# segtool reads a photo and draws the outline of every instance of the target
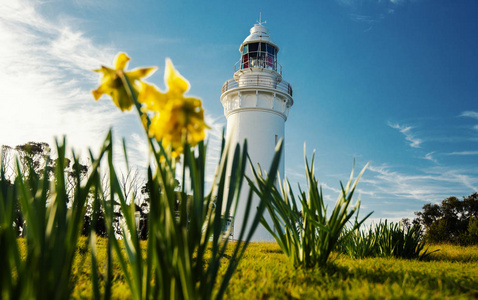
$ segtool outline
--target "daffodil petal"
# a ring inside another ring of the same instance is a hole
[[[156,71],[157,68],[155,67],[152,67],[148,68],[138,68],[131,71],[125,73],[126,75],[130,80],[130,81],[134,81],[144,77],[145,78],[147,77]]]
[[[169,90],[175,94],[177,94],[181,95],[188,91],[189,87],[189,82],[183,77],[181,75],[174,67],[170,59],[166,59],[165,78],[164,76],[165,83]]]
[[[99,100],[99,99],[104,93],[100,91],[99,90],[98,88],[97,90],[93,90],[92,93],[95,99],[95,100]]]
[[[115,61],[115,70],[125,69],[127,65],[127,64],[130,59],[125,53],[122,52],[118,54]]]
[[[97,89],[92,91],[93,95],[95,99],[95,100],[99,100],[99,99],[103,94],[108,93],[109,88],[108,87],[108,82],[105,82],[101,84]]]
[[[152,111],[159,112],[164,108],[166,104],[168,99],[166,94],[161,93],[155,86],[144,82],[141,82],[140,92],[138,96],[138,102],[145,104],[148,109]]]

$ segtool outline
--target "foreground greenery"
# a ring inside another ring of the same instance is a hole
[[[392,258],[379,258],[353,259],[345,255],[332,253],[332,262],[325,268],[308,270],[294,268],[289,262],[287,257],[276,243],[251,243],[238,266],[235,275],[231,280],[225,295],[226,299],[328,299],[332,298],[347,299],[382,299],[386,298],[439,299],[447,298],[456,299],[470,299],[478,297],[478,246],[465,247],[443,244],[430,246],[430,251],[441,250],[431,254],[426,261],[408,260]],[[73,267],[74,289],[72,295],[75,299],[85,299],[92,298],[91,273],[91,262],[86,238],[81,240]],[[131,293],[125,280],[118,261],[113,260],[113,275],[112,298],[127,299],[131,297]],[[98,265],[106,266],[107,239],[98,239]],[[228,251],[219,274],[224,274],[227,265]],[[146,243],[142,242],[143,255],[146,256]],[[102,286],[105,273],[100,275],[99,285]],[[19,239],[20,244],[24,244],[24,239]]]
[[[380,257],[390,257],[412,259],[424,259],[432,253],[426,246],[426,243],[423,238],[423,229],[419,224],[409,225],[407,226],[400,223],[395,223],[386,221],[381,221],[377,224],[371,224],[367,231],[362,228],[355,228],[344,230],[337,246],[338,251],[346,254],[353,258]]]
[[[289,182],[286,179],[279,189],[272,187],[272,197],[267,197],[270,193],[267,187],[267,179],[262,176],[262,172],[254,172],[254,176],[258,185],[262,189],[256,189],[256,192],[262,200],[266,202],[273,224],[273,228],[263,217],[261,223],[275,239],[284,253],[288,256],[291,263],[296,267],[313,268],[317,266],[322,267],[326,265],[330,255],[343,233],[351,217],[356,213],[355,222],[350,231],[359,230],[360,226],[372,213],[370,213],[359,222],[358,215],[360,204],[360,199],[352,208],[352,200],[354,192],[359,180],[367,166],[366,165],[354,181],[353,169],[345,188],[341,181],[341,192],[330,215],[327,214],[327,208],[322,194],[322,190],[315,175],[315,168],[314,163],[315,151],[310,164],[305,154],[305,167],[308,189],[303,191],[299,185],[299,195],[297,201]],[[254,182],[250,180],[250,185],[254,187]]]

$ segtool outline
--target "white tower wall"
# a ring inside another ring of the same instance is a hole
[[[262,111],[247,110],[240,113],[236,113],[229,116],[228,121],[228,130],[227,135],[232,145],[241,144],[247,139],[248,147],[248,153],[257,171],[259,164],[263,171],[268,172],[275,152],[274,149],[279,139],[284,137],[284,119],[279,115],[272,113],[265,113]],[[247,183],[244,182],[240,200],[237,207],[236,216],[234,220],[234,228],[236,228],[235,236],[238,237],[239,233],[237,231],[242,225],[244,216],[246,212],[246,204],[248,192]],[[253,237],[253,241],[268,241],[273,240],[271,236],[260,224]],[[252,216],[255,212],[255,208],[259,205],[260,199],[254,194],[252,206],[253,209],[249,218],[248,227],[252,224]],[[284,153],[282,153],[281,160],[279,167],[279,173],[282,179],[284,174]],[[250,178],[254,178],[249,165],[246,168],[246,175]],[[272,224],[269,214],[266,210],[264,215],[269,224]]]

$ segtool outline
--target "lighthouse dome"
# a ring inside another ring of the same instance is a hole
[[[270,37],[270,32],[268,28],[261,24],[256,24],[250,29],[250,33],[243,42],[240,47],[239,50],[242,54],[244,45],[247,44],[259,42],[264,42],[274,46],[275,49],[276,47],[276,52],[280,51],[279,50],[279,47],[274,43]]]

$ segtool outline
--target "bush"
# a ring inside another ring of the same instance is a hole
[[[410,259],[424,259],[432,253],[425,249],[425,243],[423,237],[423,231],[420,225],[416,224],[409,226],[405,226],[399,223],[388,223],[386,220],[376,225],[370,225],[368,231],[363,231],[358,228],[354,230],[345,233],[341,239],[338,248],[339,251],[348,255],[353,258],[378,257],[392,257]]]
[[[340,252],[348,255],[352,258],[358,258],[373,257],[378,255],[378,239],[379,237],[376,233],[376,227],[370,226],[368,230],[369,231],[361,230],[360,227],[353,229],[345,229],[337,245],[337,250]]]
[[[342,191],[338,198],[332,213],[328,215],[320,187],[314,173],[314,153],[310,166],[305,155],[305,166],[308,185],[308,193],[301,190],[297,201],[287,180],[277,189],[272,186],[272,197],[268,198],[266,182],[261,170],[253,172],[257,185],[255,191],[263,201],[267,200],[267,208],[273,223],[273,228],[262,217],[261,222],[279,244],[282,250],[289,258],[292,264],[296,267],[312,268],[318,265],[322,267],[326,265],[331,252],[335,249],[337,242],[342,234],[346,224],[354,214],[359,212],[360,200],[351,208],[352,198],[357,184],[366,167],[360,173],[354,182],[352,171],[348,182],[344,188],[341,182]],[[359,227],[371,214],[370,212],[364,219],[354,224],[353,230]],[[301,212],[298,207],[298,202],[303,207]],[[249,180],[251,185],[253,180]]]

